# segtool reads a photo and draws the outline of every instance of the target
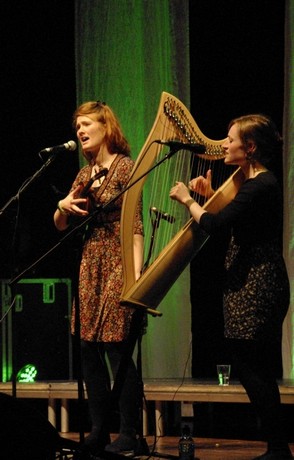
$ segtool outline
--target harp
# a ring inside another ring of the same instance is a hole
[[[223,164],[224,153],[222,147],[224,140],[214,141],[204,135],[183,103],[173,95],[163,91],[153,126],[135,163],[127,191],[124,196],[121,221],[121,239],[124,280],[120,303],[125,306],[132,306],[145,309],[152,314],[158,314],[156,308],[182,272],[199,251],[208,238],[183,206],[169,199],[169,190],[176,180],[181,180],[186,183],[193,177],[204,173],[208,168],[212,169],[212,177],[220,182],[212,185],[216,191],[212,197],[200,204],[209,212],[217,212],[233,199],[243,180],[241,169],[233,170]],[[133,231],[137,205],[142,194],[144,206],[144,270],[140,278],[136,281],[134,272]],[[160,139],[175,140],[185,143],[199,143],[205,146],[205,154],[194,155],[186,151],[176,152],[171,158],[165,153],[166,147],[155,141]],[[204,197],[193,196],[199,202]],[[162,228],[162,234],[158,234],[158,227]],[[228,171],[226,177],[222,170]],[[149,218],[145,218],[149,210]],[[156,163],[161,164],[155,169]],[[157,187],[157,192],[153,191]]]

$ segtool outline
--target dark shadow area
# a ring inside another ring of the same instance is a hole
[[[4,62],[1,68],[2,89],[1,96],[1,166],[0,170],[1,192],[1,209],[14,197],[18,194],[20,187],[38,171],[47,159],[46,154],[42,162],[38,154],[44,148],[64,143],[73,138],[74,134],[71,125],[71,117],[76,105],[74,51],[74,2],[67,0],[61,2],[53,0],[36,2],[33,6],[27,2],[5,2],[1,4],[1,40],[4,50],[3,56]],[[8,278],[15,272],[21,271],[37,259],[61,237],[55,230],[52,217],[61,194],[67,191],[78,167],[78,151],[63,153],[57,156],[48,169],[22,194],[18,196],[0,217],[0,255],[1,261],[0,278]],[[26,276],[61,276],[69,273],[71,251],[64,247]]]

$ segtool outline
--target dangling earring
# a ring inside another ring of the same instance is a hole
[[[251,152],[246,152],[246,160],[252,165],[253,165],[257,162],[256,161],[253,157],[253,153]]]

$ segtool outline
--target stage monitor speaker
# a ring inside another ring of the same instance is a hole
[[[71,279],[51,279],[22,279],[11,288],[6,280],[1,281],[2,318],[5,317],[1,324],[2,330],[1,350],[2,360],[2,381],[10,381],[13,369],[16,374],[26,365],[31,364],[35,366],[37,370],[36,380],[69,380],[73,378],[72,345],[70,330],[70,320],[72,299],[71,286]]]

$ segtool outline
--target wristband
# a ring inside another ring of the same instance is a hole
[[[63,216],[64,215],[68,216],[70,213],[64,209],[62,208],[61,203],[60,205],[61,199],[57,204],[57,208],[60,212]]]

